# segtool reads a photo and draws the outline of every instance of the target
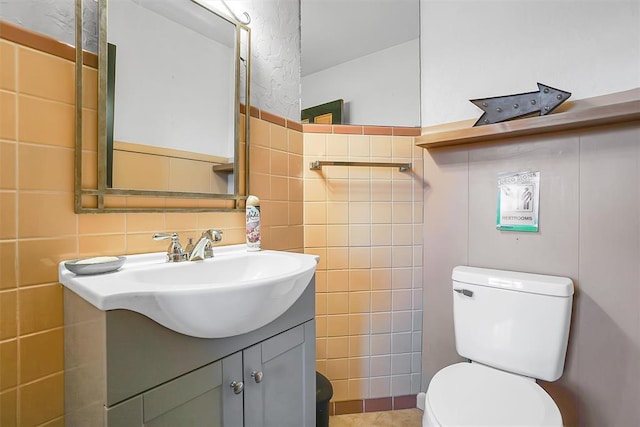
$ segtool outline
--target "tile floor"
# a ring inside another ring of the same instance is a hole
[[[412,409],[351,414],[331,416],[329,420],[329,427],[421,427],[422,416],[423,412],[419,409],[414,408]]]

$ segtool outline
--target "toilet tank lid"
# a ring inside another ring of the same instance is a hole
[[[453,269],[452,278],[455,282],[498,288],[515,291],[539,294],[552,296],[567,297],[573,295],[574,289],[572,280],[566,277],[553,276],[519,272],[463,266],[458,266]]]

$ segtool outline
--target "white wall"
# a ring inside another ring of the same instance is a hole
[[[39,33],[44,34],[71,45],[75,45],[75,0],[5,0],[0,2],[0,18],[7,21]]]
[[[345,101],[345,115],[343,124],[368,124],[402,126],[420,126],[420,110],[419,39],[411,41],[352,60],[302,78],[302,109],[340,99]]]
[[[225,22],[227,39],[223,44],[131,1],[118,0],[111,3],[109,8],[108,33],[109,42],[117,45],[116,63],[114,123],[114,140],[213,155],[233,159],[234,143],[234,129],[235,47],[233,43],[235,27]],[[215,16],[207,11],[205,16]],[[167,61],[168,52],[172,60]],[[195,12],[202,12],[197,6]]]
[[[536,82],[541,82],[573,93],[571,99],[580,99],[640,87],[640,4],[639,0],[617,1],[579,1],[575,0],[553,1],[532,0],[512,1],[451,1],[421,0],[422,98],[422,125],[427,126],[480,117],[482,111],[468,101],[470,99],[511,94],[537,90]]]
[[[228,0],[227,3],[238,16],[242,17],[242,12],[247,11],[251,17],[252,57],[251,84],[251,105],[294,121],[300,121],[300,6],[298,0]],[[207,3],[228,14],[218,0],[208,0]]]

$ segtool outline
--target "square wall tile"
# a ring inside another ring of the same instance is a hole
[[[26,95],[20,95],[18,99],[18,112],[19,116],[18,125],[18,137],[21,142],[29,142],[50,145],[63,146],[69,148],[73,148],[75,143],[75,105],[31,97]]]
[[[368,158],[370,155],[370,137],[365,135],[350,135],[349,138],[349,157],[352,158],[357,157],[361,157]]]
[[[63,289],[61,284],[53,284],[52,285],[38,286],[24,288],[19,290],[19,318],[21,335],[29,334],[63,326]]]
[[[350,313],[348,317],[349,331],[349,336],[360,335],[366,335],[370,334],[371,329],[370,324],[370,316],[369,312],[364,313],[354,314]]]
[[[326,136],[326,155],[329,157],[344,158],[348,156],[349,150],[349,140],[347,135],[339,134],[331,134]]]
[[[349,377],[349,359],[344,358],[342,359],[333,359],[327,360],[326,367],[326,372],[328,377],[332,382],[333,380],[348,379]]]
[[[391,333],[392,317],[390,312],[375,312],[371,314],[371,333],[376,334]]]
[[[370,386],[368,378],[350,378],[348,381],[348,399],[356,399],[360,401],[369,397],[369,388]]]
[[[0,192],[0,240],[7,240],[16,238],[16,192]]]
[[[370,375],[369,364],[369,357],[352,357],[349,361],[349,378],[365,378]]]
[[[345,292],[331,292],[327,294],[327,314],[345,314],[349,313],[349,294]]]
[[[354,336],[349,336],[349,357],[361,357],[368,356],[370,353],[371,340],[369,335],[358,335]]]
[[[349,203],[341,202],[328,202],[327,204],[326,223],[330,225],[339,224],[345,224],[349,223],[349,211],[350,207]]]
[[[61,261],[70,259],[77,258],[77,238],[74,236],[46,239],[22,240],[18,242],[18,266],[20,282],[19,285],[24,286],[47,283],[55,283],[58,279],[58,265]]]
[[[371,293],[367,291],[365,292],[349,292],[349,313],[369,313],[371,310]]]
[[[288,176],[291,177],[303,179],[303,170],[304,166],[303,157],[300,155],[288,153],[288,164],[289,172]]]
[[[20,238],[37,238],[52,237],[68,235],[75,235],[77,232],[77,215],[73,214],[74,198],[73,193],[59,193],[21,192],[20,196],[19,213],[19,221],[18,234]]]
[[[349,357],[349,341],[348,337],[334,337],[330,338],[327,338],[327,359],[341,358],[345,358]]]
[[[64,413],[64,376],[62,372],[58,374],[29,384],[19,388],[19,412],[22,425],[34,426],[56,418],[61,417]]]
[[[289,200],[289,179],[285,176],[270,176],[271,184],[270,182],[271,190],[271,194],[270,199],[276,201],[285,201],[285,202]]]
[[[293,154],[300,156],[302,156],[303,152],[303,133],[301,132],[289,129],[288,131],[289,145],[288,151]]]
[[[269,125],[270,131],[270,147],[274,150],[289,151],[288,131],[285,127],[270,123]]]
[[[347,292],[349,289],[349,271],[345,269],[343,270],[331,270],[327,271],[327,292]]]
[[[72,193],[74,188],[74,149],[31,144],[20,143],[18,149],[19,189],[24,190],[43,190],[62,191]]]
[[[17,359],[18,355],[17,350],[17,339],[0,342],[0,391],[4,391],[17,385],[17,378],[18,364]]]
[[[322,160],[326,154],[327,150],[327,141],[326,143],[328,137],[323,134],[311,134],[307,133],[303,135],[303,152],[305,156],[315,156],[319,158],[313,160]]]
[[[285,176],[289,176],[289,157],[288,153],[281,151],[271,150],[270,155],[270,172],[272,175]]]
[[[0,40],[0,89],[15,91],[16,89],[15,68],[16,46],[8,41]]]
[[[0,393],[0,425],[8,427],[13,427],[17,426],[17,390],[13,389],[6,392]]]
[[[0,290],[15,288],[17,284],[16,279],[16,272],[15,265],[17,246],[15,241],[0,242]]]
[[[349,247],[349,267],[358,269],[359,268],[371,268],[371,247]]]
[[[0,189],[12,190],[16,189],[16,147],[17,147],[16,143],[0,141]]]
[[[59,328],[19,338],[19,347],[20,359],[19,363],[20,373],[20,381],[24,384],[55,373],[64,370],[63,328]]]
[[[327,201],[333,202],[344,201],[349,201],[350,197],[350,191],[349,193],[350,185],[348,179],[333,179],[326,181],[326,197]]]
[[[349,336],[349,316],[345,315],[328,315],[326,319],[327,323],[327,337],[332,337]]]
[[[17,308],[17,293],[14,289],[10,291],[6,291],[0,292],[0,341],[1,341],[17,337],[17,322],[16,320],[18,311]]]
[[[0,139],[11,140],[16,140],[16,95],[11,92],[0,91]]]
[[[369,247],[371,244],[371,225],[367,224],[354,224],[349,226],[349,242],[350,246],[358,246]]]
[[[382,376],[386,376],[391,374],[391,355],[382,355],[380,356],[372,356],[370,359],[370,372],[371,376],[375,377]]]
[[[368,269],[353,269],[348,272],[349,276],[349,289],[351,292],[362,291],[367,291],[371,290],[371,271]]]
[[[27,94],[33,96],[66,103],[71,104],[75,104],[75,63],[49,54],[23,47],[18,47],[18,82],[20,93]]]
[[[380,377],[372,377],[370,380],[370,398],[381,398],[391,396],[391,376],[382,376]]]
[[[387,268],[381,269],[372,269],[372,290],[387,290],[392,288],[392,270]]]

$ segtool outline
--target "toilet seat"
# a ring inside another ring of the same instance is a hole
[[[534,380],[502,371],[476,363],[458,363],[442,369],[432,379],[426,395],[424,425],[457,426],[471,425],[479,426],[562,426],[561,415],[554,401]]]

